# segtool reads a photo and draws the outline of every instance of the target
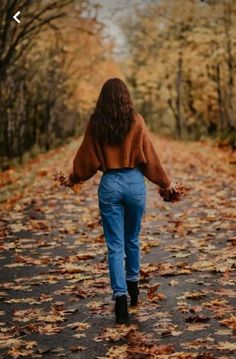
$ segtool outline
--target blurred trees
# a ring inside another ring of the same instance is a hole
[[[104,25],[97,20],[98,6],[91,4],[89,0],[49,0],[45,1],[17,0],[2,0],[0,4],[0,143],[0,167],[4,169],[16,158],[21,162],[26,154],[47,150],[63,142],[68,136],[72,136],[80,132],[97,96],[101,84],[110,72],[119,74],[119,70],[112,58],[112,44],[104,44],[102,31]],[[19,10],[21,11],[20,19],[22,23],[18,24],[11,17]]]
[[[104,41],[103,25],[98,19],[99,6],[89,0],[1,0],[0,6],[0,168],[6,169],[15,157],[21,162],[26,155],[49,149],[60,144],[71,136],[80,133],[99,92],[101,85],[108,77],[115,76],[123,77],[120,65],[113,57],[114,44],[110,41]],[[200,139],[204,136],[217,136],[235,147],[236,131],[236,88],[235,84],[236,32],[236,2],[232,0],[167,0],[147,0],[134,9],[131,16],[122,19],[122,27],[127,40],[128,56],[122,63],[123,71],[131,86],[138,109],[145,117],[153,130],[174,134],[180,138]],[[20,10],[21,23],[17,24],[11,17]]]
[[[128,68],[126,74],[129,81],[132,86],[138,107],[146,117],[153,129],[163,129],[167,132],[171,131],[179,137],[196,139],[210,135],[226,138],[232,145],[236,146],[236,108],[235,100],[236,96],[235,77],[236,33],[236,4],[235,0],[209,1],[190,0],[192,1],[178,0],[159,1],[151,0],[144,6],[137,8],[132,17],[122,20],[122,27],[126,37],[129,50],[129,56],[126,61]]]

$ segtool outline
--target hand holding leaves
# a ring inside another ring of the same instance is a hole
[[[185,189],[182,183],[171,183],[171,185],[166,189],[161,188],[159,189],[159,193],[163,200],[164,201],[169,202],[173,202],[171,203],[177,202],[181,200],[184,193],[185,193]]]
[[[69,176],[64,174],[61,171],[53,176],[53,179],[58,182],[60,186],[68,187],[68,188],[72,189],[74,193],[78,193],[79,192],[84,181],[78,181],[72,172]]]

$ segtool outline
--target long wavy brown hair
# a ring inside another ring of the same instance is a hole
[[[128,89],[125,83],[120,78],[111,78],[104,83],[99,96],[93,113],[90,119],[93,136],[103,142],[113,145],[122,143],[126,135],[129,131],[132,125],[135,111],[133,107],[133,103]]]

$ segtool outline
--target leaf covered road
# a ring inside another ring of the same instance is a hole
[[[131,311],[131,326],[115,326],[106,258],[107,253],[98,210],[97,189],[101,172],[85,183],[80,193],[75,196],[69,189],[59,188],[51,176],[58,171],[69,172],[72,160],[79,143],[75,141],[70,144],[42,155],[21,168],[1,174],[0,191],[1,206],[0,249],[1,278],[0,289],[0,354],[2,358],[118,358],[168,358],[191,359],[234,358],[236,351],[236,318],[235,313],[236,291],[235,260],[236,256],[235,189],[235,168],[233,156],[228,150],[221,150],[204,143],[181,142],[152,136],[157,150],[167,170],[173,179],[184,183],[189,190],[183,201],[173,204],[164,203],[158,194],[156,186],[147,181],[148,191],[147,206],[141,233],[141,295],[139,308]]]

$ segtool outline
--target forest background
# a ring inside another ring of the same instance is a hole
[[[149,0],[145,1],[131,0],[127,3],[122,1],[66,0],[2,0],[0,4],[0,169],[5,170],[16,164],[24,162],[40,153],[62,145],[83,132],[85,124],[94,108],[100,89],[104,81],[111,77],[120,77],[127,82],[133,97],[135,107],[144,117],[152,131],[184,140],[212,140],[222,146],[236,147],[236,4],[236,0]],[[21,23],[17,24],[11,17],[21,8]],[[109,22],[119,27],[119,36],[113,36]]]

